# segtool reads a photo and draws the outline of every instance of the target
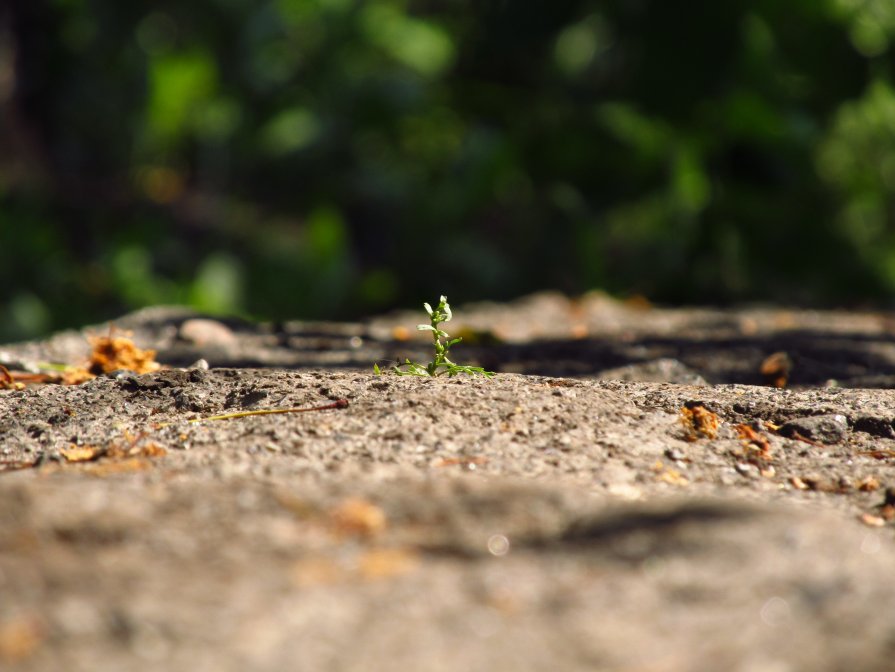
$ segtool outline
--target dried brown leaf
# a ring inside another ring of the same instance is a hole
[[[94,446],[79,446],[72,444],[69,448],[63,449],[59,451],[63,458],[68,462],[85,462],[97,459],[106,453],[105,449]]]
[[[777,352],[772,354],[763,360],[760,366],[760,372],[766,384],[770,385],[777,388],[782,388],[787,385],[793,365],[792,360],[786,352]]]
[[[859,491],[866,492],[872,492],[878,490],[881,486],[880,480],[873,476],[868,476],[856,482],[856,487]]]
[[[89,340],[93,348],[87,369],[92,373],[97,375],[123,369],[133,371],[139,374],[153,372],[160,369],[160,365],[155,360],[156,350],[142,350],[136,347],[129,333],[125,332],[120,336],[114,336],[114,330],[110,329],[109,336],[90,336]]]
[[[24,388],[24,384],[16,380],[10,372],[4,365],[0,365],[0,389],[5,389],[20,390]]]
[[[720,418],[713,412],[698,404],[693,404],[682,407],[680,413],[680,422],[684,428],[686,441],[695,441],[701,438],[715,438],[720,424]]]

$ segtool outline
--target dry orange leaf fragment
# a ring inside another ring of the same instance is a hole
[[[385,529],[387,522],[385,514],[379,507],[365,500],[358,498],[348,498],[341,503],[330,512],[330,519],[336,531],[345,535],[369,537],[380,533]]]
[[[868,476],[856,482],[856,487],[859,491],[866,492],[872,492],[878,490],[881,486],[879,480],[873,476]]]
[[[160,364],[155,361],[156,350],[142,350],[136,347],[129,334],[125,332],[123,336],[115,336],[111,328],[110,334],[106,336],[94,336],[88,337],[93,348],[88,367],[89,371],[97,375],[121,369],[131,370],[139,374],[153,372],[160,369]]]
[[[888,458],[895,457],[895,450],[887,449],[876,449],[874,450],[860,451],[856,454],[863,456],[867,456],[872,457],[876,459],[884,459]]]
[[[164,457],[167,453],[166,449],[154,443],[148,443],[142,446],[135,445],[143,436],[133,437],[127,436],[125,444],[114,444],[107,447],[87,446],[77,446],[73,444],[68,448],[60,450],[62,457],[69,463],[97,463],[83,465],[86,470],[96,475],[105,475],[124,472],[143,471],[151,467],[150,458]]]
[[[66,385],[78,385],[93,379],[99,375],[118,370],[129,370],[139,374],[157,371],[162,367],[155,359],[156,350],[142,350],[136,347],[128,332],[123,332],[118,337],[114,333],[114,329],[110,328],[109,336],[87,336],[93,350],[87,363],[81,366],[67,366],[61,372],[41,373],[11,372],[0,364],[0,390],[5,389],[22,390],[26,384],[59,383]]]
[[[763,460],[771,460],[770,443],[766,437],[761,434],[748,424],[740,424],[735,426],[738,436],[741,440],[752,458]]]
[[[95,446],[77,446],[73,444],[69,448],[63,449],[59,451],[63,458],[68,462],[80,462],[91,461],[98,458],[106,453],[105,449],[99,448]]]
[[[150,443],[142,447],[138,453],[140,456],[154,458],[167,456],[167,449],[154,443]]]
[[[370,580],[389,578],[405,574],[416,569],[419,563],[418,556],[410,550],[398,548],[382,548],[378,549],[372,549],[363,554],[359,560],[359,571],[362,578]]]
[[[36,620],[31,618],[18,618],[0,624],[0,662],[14,664],[29,658],[37,649],[43,638],[40,626]]]
[[[655,472],[657,481],[667,483],[671,485],[681,486],[685,486],[689,484],[688,479],[677,470],[667,466],[662,460],[656,460],[650,467],[651,471]]]
[[[669,467],[657,476],[657,480],[671,485],[682,487],[689,485],[689,480],[678,471]]]
[[[392,329],[392,336],[395,340],[400,341],[408,341],[411,337],[411,331],[407,328],[403,326],[397,326]]]
[[[711,439],[716,437],[720,422],[720,418],[713,412],[707,409],[702,404],[688,404],[681,408],[681,412],[680,421],[684,428],[686,441],[695,441],[702,437]]]
[[[880,517],[887,521],[892,521],[895,517],[895,488],[890,487],[886,489],[883,502],[878,507]]]
[[[62,375],[62,383],[65,385],[79,385],[93,379],[97,376],[83,367],[73,367],[65,370]]]
[[[776,352],[764,359],[760,366],[760,372],[766,383],[767,384],[777,388],[782,388],[787,385],[793,365],[792,360],[786,352]]]
[[[156,444],[152,443],[138,448],[131,448],[127,449],[117,446],[110,447],[104,456],[116,459],[133,458],[131,457],[153,458],[164,457],[167,453],[166,449]]]
[[[135,457],[121,460],[109,461],[104,461],[93,463],[84,464],[84,470],[91,475],[102,477],[117,474],[139,472],[146,471],[152,468],[152,464],[149,460],[144,458]]]
[[[5,366],[0,365],[0,389],[7,389],[20,390],[24,388],[24,384],[15,380],[13,376]]]

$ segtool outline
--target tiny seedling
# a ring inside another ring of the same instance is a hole
[[[450,338],[449,334],[439,328],[440,324],[451,320],[452,312],[445,296],[441,296],[439,303],[434,310],[429,303],[424,303],[424,307],[430,318],[430,324],[423,324],[416,326],[419,331],[431,331],[433,336],[434,354],[433,360],[426,365],[417,364],[406,359],[404,364],[393,367],[393,371],[398,375],[426,376],[433,377],[444,375],[450,377],[460,374],[464,374],[472,376],[481,375],[489,378],[495,374],[480,367],[454,364],[448,357],[450,348],[462,341],[462,337]],[[374,365],[374,371],[377,375],[381,373],[378,365]]]

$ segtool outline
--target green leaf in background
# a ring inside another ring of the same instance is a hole
[[[148,303],[178,302],[260,318],[350,319],[415,303],[420,293],[502,300],[547,287],[575,294],[596,288],[620,295],[639,293],[656,302],[721,302],[768,300],[822,305],[890,300],[895,287],[895,150],[893,146],[895,3],[887,0],[698,3],[686,9],[664,1],[507,2],[392,0],[159,0],[150,4],[92,0],[44,0],[11,4],[0,30],[1,92],[0,139],[0,341],[98,321]],[[782,264],[776,250],[799,250]]]
[[[161,147],[168,147],[185,139],[187,133],[198,125],[200,119],[197,115],[202,108],[202,104],[209,100],[216,90],[218,74],[216,66],[208,53],[200,50],[186,52],[160,54],[150,57],[150,93],[148,107],[148,129],[151,139]]]
[[[362,15],[362,25],[366,38],[396,60],[424,76],[433,77],[440,75],[452,64],[455,56],[455,46],[449,34],[435,22],[409,16],[395,3],[379,0],[366,3]]]

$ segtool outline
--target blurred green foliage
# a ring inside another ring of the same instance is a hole
[[[358,316],[446,293],[461,302],[479,298],[502,299],[548,286],[574,293],[596,288],[668,302],[723,302],[760,299],[803,303],[888,302],[895,288],[895,4],[888,0],[731,0],[724,2],[657,0],[451,0],[158,0],[150,4],[91,0],[13,0],[0,15],[0,340],[22,338],[155,303],[189,303],[204,310],[272,318]]]

